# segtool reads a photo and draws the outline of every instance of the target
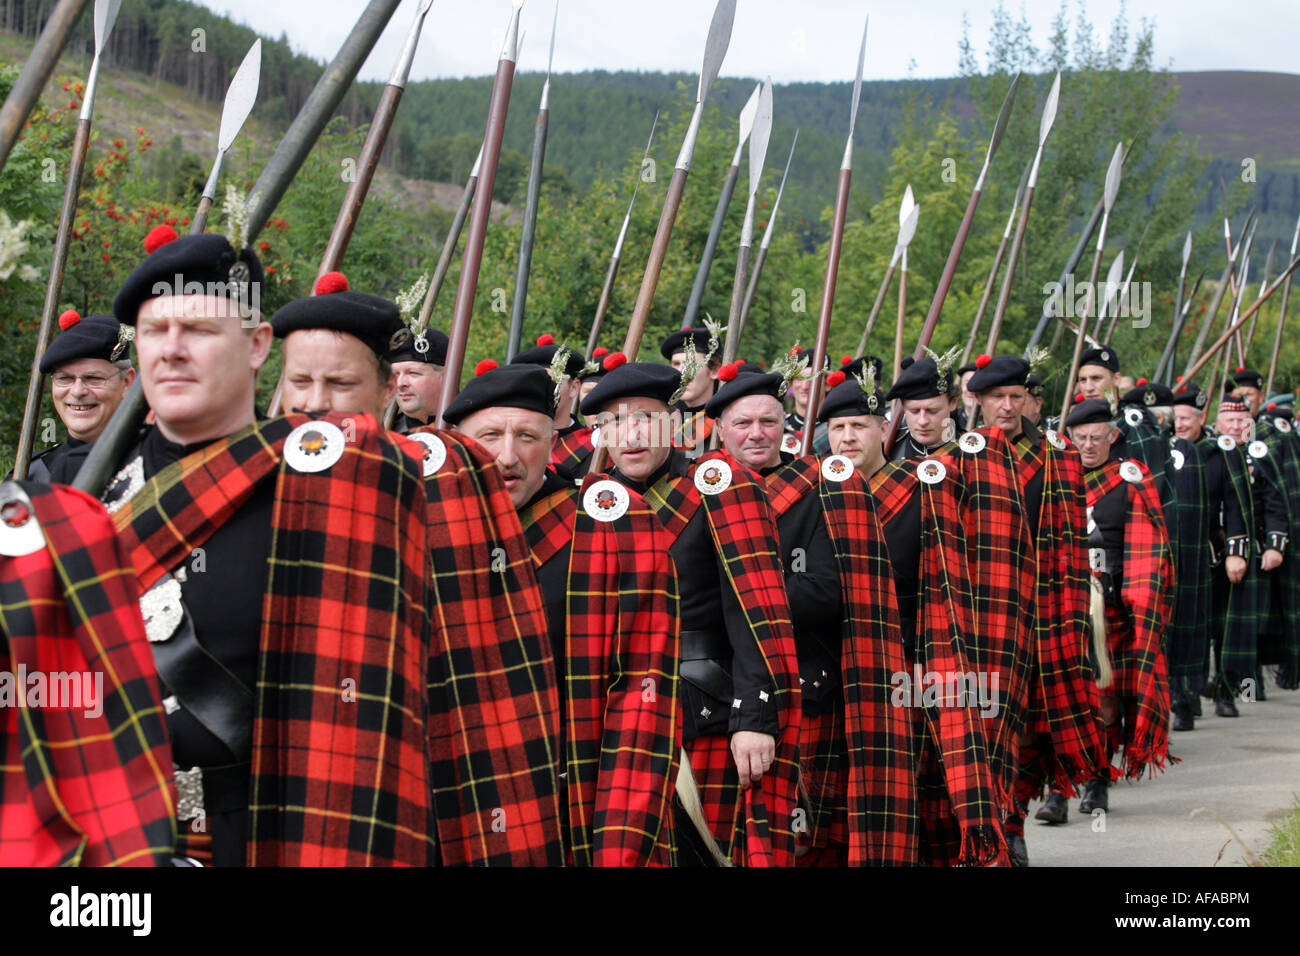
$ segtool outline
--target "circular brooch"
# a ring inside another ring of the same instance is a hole
[[[821,473],[824,478],[838,482],[845,481],[853,475],[855,470],[854,464],[848,457],[836,454],[826,457],[821,464]]]
[[[1174,449],[1169,453],[1175,469],[1176,470],[1181,470],[1185,464],[1185,455],[1180,449]]]
[[[730,486],[733,476],[732,467],[724,460],[716,459],[703,462],[696,469],[694,479],[695,486],[701,493],[712,495],[720,494]]]
[[[1122,478],[1126,481],[1136,484],[1141,482],[1143,477],[1142,470],[1136,462],[1132,461],[1123,461],[1119,467],[1119,471]]]
[[[304,473],[315,473],[329,469],[342,458],[345,442],[343,432],[334,424],[324,421],[309,421],[297,426],[289,435],[284,444],[284,458],[287,464],[295,470]]]
[[[1230,436],[1225,434],[1218,436],[1217,443],[1218,447],[1223,451],[1230,451],[1236,448],[1236,441]]]
[[[791,454],[797,455],[801,449],[801,441],[792,433],[785,433],[782,440],[781,451]]]
[[[1247,450],[1251,457],[1255,459],[1261,459],[1267,456],[1268,452],[1268,447],[1263,441],[1255,440],[1249,444]]]
[[[1278,431],[1284,434],[1290,433],[1292,430],[1292,424],[1284,418],[1278,417],[1273,423]]]
[[[1142,422],[1143,418],[1141,411],[1135,408],[1131,408],[1125,411],[1125,421],[1131,426],[1137,426]]]
[[[935,459],[925,459],[918,464],[917,471],[918,478],[923,482],[929,484],[936,484],[942,481],[946,476],[946,466],[941,462]]]
[[[406,434],[406,437],[424,446],[423,463],[423,476],[427,478],[437,472],[445,463],[447,456],[446,446],[439,436],[431,433],[418,431]]]
[[[627,512],[630,502],[630,495],[624,486],[612,479],[603,479],[593,483],[583,494],[583,507],[587,514],[597,521],[612,522],[623,516]]]
[[[959,447],[965,452],[969,454],[977,454],[981,452],[985,449],[987,442],[984,436],[978,432],[968,431],[963,434],[958,441]]]
[[[1050,444],[1058,450],[1064,450],[1066,447],[1066,442],[1059,432],[1053,429],[1046,429],[1045,436]]]
[[[6,482],[0,495],[0,555],[11,557],[20,557],[36,552],[45,546],[45,539],[28,497],[16,483]]]

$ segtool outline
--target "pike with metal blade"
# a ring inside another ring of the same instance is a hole
[[[996,251],[993,263],[973,321],[971,330],[959,364],[966,365],[974,349],[983,316],[991,299],[993,288],[1007,249],[1017,218],[1017,214],[1033,163],[1032,159],[1024,168],[1017,190],[1013,199],[1013,204]]]
[[[753,303],[758,282],[765,264],[772,238],[776,220],[799,134],[800,129],[796,128],[785,168],[760,245],[748,282],[740,317],[740,327],[742,331]]]
[[[229,87],[224,101],[218,140],[217,153],[195,214],[192,219],[190,234],[199,234],[205,230],[209,211],[216,196],[216,190],[224,158],[246,121],[255,103],[260,84],[261,38],[255,40],[235,74]]]
[[[868,339],[874,329],[876,321],[901,256],[914,235],[919,214],[909,183],[900,202],[899,217],[899,230],[895,246],[868,318],[856,352],[857,356],[866,353]]]
[[[20,481],[27,477],[44,389],[44,376],[40,368],[40,362],[51,340],[59,303],[88,148],[102,56],[120,8],[121,0],[96,0],[94,10],[94,50],[69,161],[69,171],[56,234],[41,319],[37,334],[23,418],[14,460],[13,477]]]
[[[1265,392],[1266,396],[1272,394],[1286,316],[1291,282],[1290,276],[1288,276],[1283,291],[1270,366]],[[1300,242],[1300,219],[1298,217],[1290,249],[1290,259],[1296,260],[1297,246]]]
[[[1182,258],[1174,310],[1171,335],[1153,373],[1152,381],[1167,382],[1168,369],[1172,369],[1174,344],[1181,330],[1181,325],[1187,268],[1192,248],[1192,233],[1190,229],[1186,235],[1182,251]]]

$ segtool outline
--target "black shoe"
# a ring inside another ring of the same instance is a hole
[[[1208,700],[1213,700],[1217,692],[1217,678],[1208,680],[1201,688],[1198,695]]]
[[[1201,700],[1201,695],[1193,695],[1190,702],[1190,715],[1194,718],[1198,718],[1203,716]]]
[[[1012,866],[1019,867],[1029,867],[1026,842],[1022,834],[1007,834],[1006,839]]]
[[[1215,710],[1216,716],[1222,717],[1233,718],[1239,717],[1239,713],[1231,696],[1219,696],[1215,702]]]
[[[1195,729],[1195,725],[1193,711],[1190,705],[1184,704],[1172,708],[1173,717],[1172,730],[1176,732],[1183,731],[1191,731]]]
[[[1035,819],[1051,824],[1064,824],[1068,822],[1068,803],[1064,795],[1056,792],[1051,792],[1042,807],[1036,812]]]
[[[1262,668],[1256,669],[1255,689],[1255,701],[1262,702],[1267,700],[1264,677]]]
[[[1089,782],[1079,806],[1081,812],[1089,814],[1098,809],[1108,812],[1108,779],[1097,778]]]

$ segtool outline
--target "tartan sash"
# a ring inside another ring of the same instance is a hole
[[[1173,758],[1168,755],[1169,701],[1167,664],[1160,640],[1172,606],[1173,566],[1163,515],[1153,478],[1141,463],[1135,462],[1142,471],[1142,481],[1128,484],[1128,506],[1124,532],[1122,578],[1119,588],[1122,609],[1107,607],[1108,629],[1107,640],[1115,670],[1115,682],[1107,696],[1123,696],[1135,701],[1124,727],[1122,775],[1137,779],[1148,769],[1153,774]],[[1089,471],[1085,479],[1088,507],[1095,507],[1100,500],[1126,481],[1120,474],[1120,462],[1112,459]]]
[[[558,474],[565,478],[570,479],[582,477],[586,465],[594,450],[591,437],[594,429],[584,426],[558,438],[552,448],[551,463]]]
[[[446,447],[446,462],[424,482],[428,499],[427,532],[431,566],[429,602],[433,647],[428,667],[429,745],[440,860],[445,865],[562,865],[564,861],[558,779],[560,713],[555,673],[544,608],[531,557],[516,513],[494,460],[478,444],[457,432],[424,428]]]
[[[904,650],[913,660],[912,682],[927,674],[944,679],[976,670],[967,646],[975,623],[959,504],[962,480],[956,463],[948,456],[922,461],[938,461],[946,467],[946,478],[931,485],[916,476],[921,462],[903,460],[888,462],[869,481],[883,525],[898,514],[913,494],[921,495],[920,579],[916,647]],[[943,861],[979,865],[1007,860],[1005,842],[999,824],[998,793],[988,757],[988,730],[976,709],[966,706],[925,706],[916,708],[919,800],[939,810],[943,831],[952,831],[953,846],[922,845],[922,859],[926,862]],[[906,705],[913,703],[906,684],[895,689]]]
[[[94,675],[102,680],[100,687],[79,684],[76,696],[45,699],[43,706],[20,707],[12,700],[0,707],[0,866],[169,866],[176,842],[172,761],[155,670],[138,604],[138,587],[112,523],[97,500],[71,488],[20,481],[44,538],[44,548],[20,557],[0,557],[0,671],[16,680],[25,672],[28,680],[13,689],[20,693],[32,688],[30,675],[43,674],[51,694],[60,675]]]
[[[810,456],[789,463],[765,478],[773,512],[779,517],[806,494],[818,494],[837,558],[843,605],[840,668],[845,703],[840,720],[821,720],[800,744],[805,756],[827,754],[816,771],[829,776],[833,758],[844,752],[845,791],[839,802],[847,805],[848,865],[909,865],[918,862],[918,830],[916,782],[910,718],[906,709],[891,704],[894,675],[907,671],[887,549],[871,495],[859,474],[841,482],[821,480],[819,460]],[[826,845],[825,836],[815,828],[809,839],[812,846]],[[820,821],[831,815],[828,808],[812,817],[825,830],[834,825]]]
[[[566,646],[564,729],[569,861],[578,866],[668,865],[672,860],[672,797],[680,734],[676,688],[680,628],[676,582],[666,534],[642,498],[631,491],[628,511],[614,522],[596,521],[580,505],[585,490],[602,476],[587,476],[582,489],[564,488],[531,505],[520,517],[538,567],[570,545],[565,636]]]
[[[1166,511],[1168,528],[1175,569],[1174,609],[1166,632],[1166,649],[1171,678],[1180,681],[1200,678],[1207,651],[1208,625],[1213,613],[1210,533],[1211,521],[1205,478],[1205,463],[1200,451],[1193,444],[1180,442],[1183,459],[1183,468],[1167,470],[1173,499]]]
[[[284,445],[291,429],[312,420],[300,414],[251,425],[163,469],[113,516],[145,588],[201,544],[267,479],[276,481],[268,587],[263,597],[250,790],[249,865],[427,865],[432,855],[429,773],[425,735],[424,673],[428,655],[427,620],[422,604],[428,563],[420,519],[425,506],[417,446],[384,431],[371,416],[358,413],[324,417],[348,436],[338,460],[324,472],[300,473],[284,462]]]
[[[801,713],[794,642],[779,555],[779,539],[764,491],[755,476],[723,451],[705,454],[681,476],[666,475],[645,492],[645,500],[664,525],[670,547],[698,509],[704,507],[717,555],[721,557],[728,585],[732,588],[770,673],[781,727],[774,763],[758,785],[741,794],[733,767],[712,766],[711,761],[730,761],[728,749],[706,743],[713,735],[706,735],[687,745],[699,782],[706,817],[725,852],[749,865],[794,865],[794,814],[798,799],[798,750]],[[696,468],[710,460],[725,460],[733,471],[732,484],[721,494],[702,495],[693,483]],[[721,781],[715,788],[707,780]]]

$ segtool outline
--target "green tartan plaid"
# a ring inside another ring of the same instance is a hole
[[[1208,632],[1206,626],[1212,614],[1212,584],[1209,507],[1205,482],[1205,463],[1199,448],[1183,439],[1175,439],[1175,449],[1182,453],[1182,468],[1169,468],[1171,503],[1166,507],[1167,525],[1175,568],[1174,611],[1165,634],[1165,649],[1170,668],[1171,686],[1200,674],[1207,649]]]
[[[1289,544],[1283,565],[1263,576],[1278,599],[1272,602],[1261,601],[1261,630],[1268,635],[1259,646],[1260,663],[1279,664],[1292,676],[1300,670],[1300,563],[1293,558]],[[1294,431],[1281,432],[1267,416],[1261,416],[1257,424],[1256,437],[1267,446],[1268,454],[1255,461],[1256,477],[1271,484],[1287,507],[1289,540],[1295,542],[1300,534],[1300,442]],[[1274,620],[1266,620],[1271,605],[1276,612]]]
[[[1216,588],[1209,636],[1216,644],[1219,672],[1253,676],[1256,663],[1256,630],[1258,619],[1259,566],[1257,560],[1248,560],[1246,574],[1238,584],[1230,584],[1221,570],[1215,572],[1220,579]],[[1219,450],[1215,438],[1205,438],[1196,444],[1203,454],[1223,454],[1230,493],[1237,499],[1247,529],[1255,529],[1254,506],[1244,449],[1239,446],[1227,451]]]
[[[1115,458],[1134,458],[1143,463],[1152,474],[1163,511],[1167,516],[1173,496],[1169,474],[1172,470],[1167,437],[1162,433],[1152,413],[1145,408],[1130,405],[1121,409],[1117,422],[1124,444],[1123,448],[1118,448],[1112,453]]]

